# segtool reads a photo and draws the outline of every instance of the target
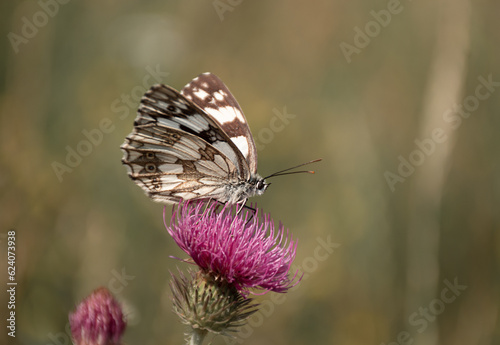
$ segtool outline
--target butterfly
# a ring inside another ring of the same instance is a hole
[[[216,75],[209,73],[203,73],[191,81],[179,92],[171,87],[161,84],[153,85],[141,99],[133,131],[126,138],[121,148],[124,153],[122,162],[127,168],[129,177],[146,192],[149,197],[155,201],[166,203],[177,203],[182,200],[201,199],[212,199],[222,203],[244,205],[248,198],[264,193],[270,184],[266,182],[266,178],[283,174],[287,169],[263,178],[257,172],[257,153],[256,146],[242,109],[225,84]]]

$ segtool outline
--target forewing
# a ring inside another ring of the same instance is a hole
[[[257,173],[257,153],[255,144],[248,124],[241,108],[238,103],[224,83],[216,76],[210,73],[203,73],[194,79],[181,90],[182,95],[183,95],[207,113],[216,121],[237,147],[246,160],[252,173]]]
[[[138,116],[134,122],[134,126],[142,126],[149,125],[178,130],[197,137],[201,139],[218,150],[230,160],[237,168],[239,174],[242,179],[247,179],[249,175],[249,167],[246,160],[241,154],[239,149],[232,141],[216,121],[195,104],[186,98],[173,88],[159,84],[151,87],[142,98],[138,111]]]
[[[168,127],[160,123],[150,123],[136,124],[133,132],[125,138],[125,142],[121,147],[124,152],[123,163],[127,168],[129,176],[155,201],[171,203],[191,199],[211,198],[222,201],[226,198],[226,186],[229,180],[237,180],[238,176],[237,170],[232,161],[220,151],[200,138],[179,129]]]

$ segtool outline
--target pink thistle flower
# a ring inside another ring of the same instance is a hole
[[[69,317],[74,344],[79,345],[116,345],[120,344],[120,339],[126,327],[126,324],[121,307],[111,293],[104,286],[97,289],[77,306],[74,312],[70,313]]]
[[[238,290],[246,294],[251,288],[277,292],[285,292],[299,282],[294,282],[297,272],[291,279],[289,275],[290,267],[295,257],[297,242],[292,240],[291,236],[281,223],[276,231],[273,221],[269,215],[258,217],[258,212],[242,212],[235,215],[235,206],[224,206],[220,211],[217,203],[206,201],[181,202],[173,212],[170,226],[166,225],[164,209],[164,219],[167,230],[181,249],[187,253],[205,274],[209,274],[232,285]]]

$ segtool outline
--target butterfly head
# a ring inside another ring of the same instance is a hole
[[[267,189],[270,184],[271,183],[266,183],[265,179],[257,175],[256,177],[255,190],[255,195],[262,195]]]
[[[259,175],[255,173],[250,178],[246,183],[244,183],[245,186],[243,188],[244,192],[241,194],[246,194],[242,197],[247,198],[255,196],[259,196],[263,194],[266,190],[270,184],[266,183],[265,178],[264,178]]]

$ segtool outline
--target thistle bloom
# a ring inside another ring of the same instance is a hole
[[[121,307],[109,291],[104,286],[97,289],[77,306],[74,312],[70,313],[69,317],[72,335],[75,345],[116,345],[120,344],[120,339],[125,329],[126,325]]]
[[[277,292],[285,292],[296,284],[295,279],[297,272],[291,279],[289,275],[290,267],[296,253],[296,243],[280,223],[276,231],[273,221],[269,215],[258,217],[258,213],[248,212],[235,213],[235,206],[224,206],[221,211],[217,203],[207,201],[181,202],[173,213],[170,226],[165,225],[169,233],[182,250],[186,252],[200,268],[203,273],[212,275],[216,279],[229,283],[239,291],[245,294],[254,289]]]

